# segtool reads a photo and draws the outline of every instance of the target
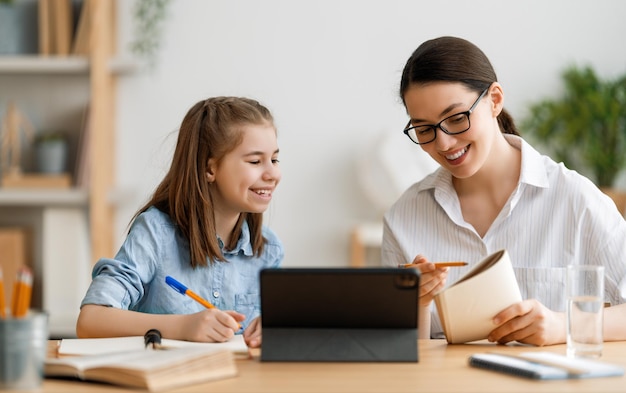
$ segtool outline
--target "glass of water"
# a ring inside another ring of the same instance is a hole
[[[566,284],[566,322],[567,344],[567,355],[571,357],[586,357],[597,358],[601,356],[603,347],[603,319],[604,297],[604,267],[589,265],[571,265],[567,267]]]

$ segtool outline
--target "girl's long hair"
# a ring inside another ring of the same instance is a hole
[[[243,136],[241,125],[258,124],[273,124],[273,117],[268,109],[255,100],[238,97],[215,97],[198,102],[188,111],[181,124],[172,163],[169,170],[147,203],[136,212],[131,222],[140,214],[153,206],[168,214],[181,232],[189,242],[190,262],[193,267],[202,266],[218,261],[225,261],[217,237],[213,202],[209,190],[210,186],[206,175],[209,159],[214,158],[218,162],[241,143]],[[257,256],[262,253],[265,242],[262,233],[262,213],[252,213],[242,212],[233,230],[229,245],[225,245],[226,249],[234,249],[239,239],[244,221],[248,222],[253,252]]]

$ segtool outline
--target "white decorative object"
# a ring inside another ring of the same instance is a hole
[[[430,157],[420,146],[415,144],[399,131],[383,133],[373,140],[358,158],[357,167],[357,174],[359,182],[367,198],[379,211],[381,215],[399,198],[406,189],[416,182],[421,180],[438,168],[439,164]]]

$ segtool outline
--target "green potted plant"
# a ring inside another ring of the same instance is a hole
[[[620,172],[626,167],[626,74],[611,80],[601,80],[591,67],[570,66],[562,74],[564,89],[562,95],[551,99],[545,99],[531,105],[528,116],[521,124],[522,134],[534,140],[540,145],[546,147],[557,161],[561,161],[569,168],[583,173],[587,172],[598,187],[610,193]]]

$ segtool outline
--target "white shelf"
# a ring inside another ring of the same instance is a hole
[[[88,74],[90,65],[87,57],[77,56],[50,56],[28,55],[21,55],[17,56],[0,56],[0,74]],[[133,73],[138,67],[137,63],[128,59],[112,59],[109,63],[109,67],[112,73],[119,75]]]
[[[86,190],[73,188],[71,189],[37,189],[33,188],[13,189],[0,188],[0,206],[49,206],[53,205],[60,206],[86,206],[88,201],[88,194]]]

